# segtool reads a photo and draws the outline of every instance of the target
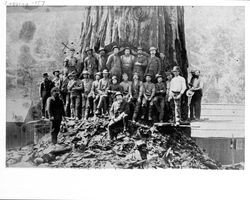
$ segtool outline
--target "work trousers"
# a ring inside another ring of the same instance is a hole
[[[108,96],[106,95],[100,95],[100,97],[97,107],[98,110],[102,110],[101,109],[103,110],[103,114],[106,114],[107,110],[107,106]]]
[[[157,110],[159,114],[159,120],[162,121],[164,116],[165,99],[163,96],[162,96],[157,96],[153,98],[153,103]]]
[[[145,116],[147,112],[148,109],[148,117],[152,117],[153,100],[152,98],[151,101],[149,101],[144,97],[143,96],[142,103],[142,115]]]
[[[90,104],[88,96],[88,94],[82,94],[82,117],[88,118],[90,108]]]
[[[195,118],[194,115],[195,110],[194,112],[195,106],[195,96],[194,94],[191,98],[190,105],[189,103],[190,115],[190,119],[192,120]]]
[[[63,93],[61,94],[64,105],[65,113],[67,117],[70,117],[70,94],[68,93]]]
[[[181,115],[181,98],[179,99],[174,99],[175,109],[175,121],[176,123],[180,123]],[[180,93],[178,92],[174,92],[174,97],[178,96]]]
[[[115,118],[114,122],[112,119],[110,122],[108,126],[109,135],[111,140],[112,140],[117,137],[117,133],[114,132],[115,127],[116,128],[120,128],[123,127],[123,129],[127,129],[128,123],[128,115],[124,115],[120,117],[119,115],[117,118]]]
[[[165,112],[167,122],[169,120],[173,121],[171,120],[174,120],[175,106],[173,98],[172,100],[171,98],[170,103],[166,97]]]
[[[195,95],[194,103],[195,117],[195,118],[199,120],[200,119],[201,111],[201,103],[202,95],[198,90],[196,93],[195,91],[194,97]]]
[[[46,113],[46,102],[48,98],[48,96],[44,96],[43,98],[42,96],[41,104],[42,116],[47,118],[48,117]]]
[[[70,100],[71,102],[70,106],[71,110],[71,117],[76,117],[80,118],[80,114],[81,102],[81,95],[73,95],[75,96],[70,96]]]
[[[136,98],[132,97],[130,101],[130,102],[133,106],[133,112],[134,110],[133,115],[132,119],[134,120],[137,120],[139,111],[140,111],[140,108],[141,102],[138,102],[138,98]]]
[[[55,144],[57,143],[57,137],[60,130],[61,120],[52,120],[52,124],[51,137],[52,143]]]

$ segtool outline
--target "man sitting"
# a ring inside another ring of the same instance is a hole
[[[118,83],[118,78],[116,76],[112,76],[111,84],[110,85],[108,90],[109,100],[109,105],[111,106],[113,102],[116,92],[122,92],[123,90],[122,86],[119,84]]]
[[[120,127],[122,126],[125,133],[127,130],[128,121],[129,109],[129,105],[123,98],[123,96],[121,92],[117,92],[115,95],[116,100],[112,105],[110,111],[110,118],[111,120],[108,126],[108,130],[111,141],[112,140],[117,137],[117,134],[114,133],[114,128]]]

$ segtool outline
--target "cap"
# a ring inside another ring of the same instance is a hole
[[[115,97],[119,95],[123,96],[123,94],[122,93],[118,91],[118,92],[115,93]]]
[[[114,75],[113,77],[112,75],[112,81],[114,79],[119,80],[116,78],[118,77]]]
[[[43,73],[43,77],[48,77],[48,73]]]
[[[145,76],[145,77],[150,76],[152,79],[152,74],[151,73],[147,73]]]
[[[133,76],[137,75],[139,78],[139,75],[136,71],[135,73],[134,71]]]
[[[174,66],[172,70],[172,72],[178,72],[176,71],[180,72],[180,70],[179,66]]]
[[[154,47],[150,47],[149,51],[156,50],[158,50]]]
[[[143,50],[142,47],[138,47],[137,50]]]
[[[124,50],[128,49],[129,51],[130,49],[131,48],[127,46],[127,48],[126,46]]]

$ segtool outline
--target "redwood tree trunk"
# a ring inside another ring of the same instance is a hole
[[[187,79],[187,73],[188,63],[185,44],[184,21],[184,7],[168,6],[169,7],[161,6],[145,6],[141,7],[135,6],[92,6],[84,8],[84,14],[81,32],[81,54],[87,46],[97,49],[101,46],[105,46],[109,51],[113,45],[116,44],[123,47],[128,46],[135,49],[139,46],[142,46],[147,52],[150,46],[155,46],[159,52],[165,53],[167,61],[172,68],[175,64],[181,67],[182,75]],[[185,106],[186,98],[183,98]]]

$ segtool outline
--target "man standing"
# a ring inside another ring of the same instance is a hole
[[[40,99],[41,103],[42,117],[45,118],[47,116],[45,111],[46,109],[45,110],[46,106],[46,102],[47,100],[51,95],[51,90],[54,86],[54,84],[48,77],[48,73],[44,73],[43,76],[43,80],[41,84],[40,85]]]
[[[156,75],[157,83],[155,85],[155,96],[153,100],[153,102],[159,114],[159,120],[161,124],[163,122],[164,112],[165,103],[166,87],[164,81],[163,83],[162,75],[158,74]]]
[[[107,102],[108,94],[108,90],[110,83],[110,81],[108,77],[109,72],[106,70],[104,70],[103,73],[103,78],[99,81],[98,88],[97,90],[100,97],[100,99],[97,106],[97,110],[96,110],[95,114],[98,115],[101,113],[101,109],[103,110],[103,114],[106,114],[107,110]]]
[[[140,81],[143,81],[143,77],[147,66],[147,59],[148,61],[147,57],[142,54],[142,47],[138,47],[137,50],[137,54],[138,54],[136,58],[135,57],[134,70],[133,72],[136,73],[138,73]]]
[[[196,120],[200,120],[201,110],[201,101],[203,94],[202,89],[203,91],[203,83],[200,77],[200,72],[201,71],[197,70],[195,72],[194,78],[193,85],[191,89],[191,91],[194,91],[194,96],[193,94],[194,102],[195,118]]]
[[[108,126],[108,130],[109,134],[111,140],[113,140],[117,135],[114,134],[113,129],[121,126],[123,127],[123,131],[125,132],[127,131],[128,119],[129,111],[129,107],[128,103],[124,100],[121,92],[117,92],[115,96],[116,100],[112,105],[110,111],[110,116],[111,120]]]
[[[89,72],[87,71],[83,71],[82,73],[83,77],[83,81],[82,79],[84,90],[83,88],[82,99],[82,118],[86,119],[84,120],[88,119],[89,113],[90,108],[89,99],[88,97],[91,91],[92,86],[92,82],[93,82],[89,77]]]
[[[98,61],[98,71],[101,72],[105,69],[107,69],[106,66],[107,59],[106,54],[106,52],[104,48],[102,47],[101,46],[99,50]]]
[[[117,75],[118,81],[119,83],[121,80],[122,69],[121,66],[122,65],[120,57],[118,54],[119,53],[119,49],[118,46],[114,46],[112,50],[113,50],[113,54],[112,54],[108,57],[107,64],[106,63],[107,68],[110,72],[111,77],[115,75],[116,77]]]
[[[54,87],[51,91],[51,98],[50,96],[47,100],[47,111],[49,118],[52,123],[52,129],[51,134],[52,142],[53,144],[57,144],[57,137],[60,130],[60,127],[62,119],[65,120],[65,114],[64,110],[63,101],[59,98],[59,94],[60,90],[56,87]]]
[[[64,70],[66,75],[67,75],[73,72],[77,72],[76,66],[77,64],[77,58],[73,55],[75,54],[75,50],[76,49],[72,48],[70,50],[70,55],[65,58],[64,63],[65,70]]]
[[[186,84],[185,80],[182,76],[178,75],[180,74],[180,69],[178,66],[174,66],[174,67],[172,71],[174,74],[174,76],[170,83],[170,95],[168,100],[170,103],[171,99],[174,99],[175,107],[175,121],[176,125],[180,125],[181,113],[181,98],[184,93],[186,89]]]
[[[67,89],[69,81],[69,76],[66,76],[64,72],[63,71],[63,76],[61,80],[61,86],[60,91],[64,105],[65,113],[67,117],[70,117],[70,95],[68,91],[68,87]]]
[[[126,47],[125,50],[124,55],[121,56],[122,70],[122,74],[126,73],[128,76],[128,80],[130,81],[132,80],[132,76],[134,64],[135,57],[132,54],[131,56],[131,51],[129,47]]]
[[[87,55],[87,56],[84,60],[84,70],[89,72],[90,79],[93,79],[94,78],[94,74],[98,71],[98,61],[94,55],[93,54],[93,49],[92,49],[88,47],[87,47],[85,51],[85,52]]]
[[[160,74],[161,72],[161,63],[159,58],[155,56],[156,52],[156,48],[154,47],[152,47],[149,49],[150,53],[150,58],[148,58],[148,63],[145,73],[146,74],[150,73],[152,76],[153,82],[155,82],[155,76],[156,74]]]
[[[142,119],[145,119],[147,108],[149,108],[148,117],[149,120],[152,120],[152,115],[153,101],[152,101],[155,94],[155,86],[151,81],[152,76],[151,74],[147,74],[146,77],[146,81],[147,82],[143,83],[142,98]]]
[[[80,114],[81,98],[81,94],[83,90],[83,84],[81,80],[77,77],[77,73],[73,73],[72,76],[73,78],[69,81],[68,86],[68,91],[70,92],[70,96],[71,106],[70,104],[71,112],[71,116],[72,118],[76,118],[78,120],[80,118]]]

